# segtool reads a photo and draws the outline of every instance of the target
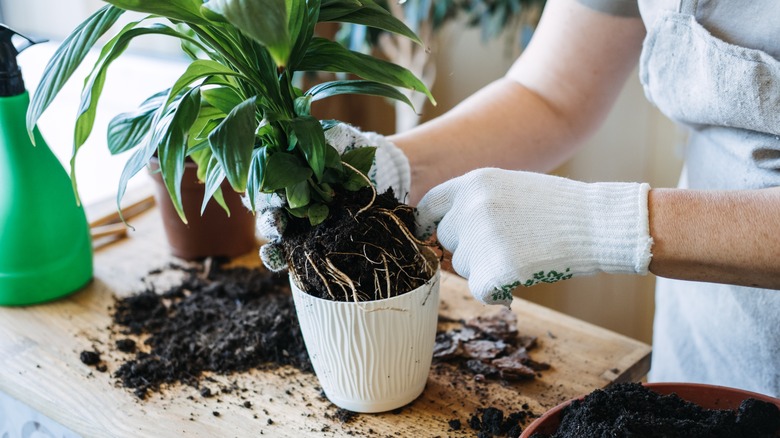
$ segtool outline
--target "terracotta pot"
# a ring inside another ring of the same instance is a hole
[[[775,404],[780,408],[780,399],[775,398],[765,395],[739,389],[713,385],[690,383],[670,383],[661,382],[657,383],[646,383],[645,386],[653,391],[663,395],[675,393],[682,399],[696,404],[706,409],[737,409],[742,401],[749,398],[753,398]],[[528,426],[521,435],[521,438],[528,438],[536,433],[551,434],[555,433],[561,422],[563,409],[574,400],[570,400],[560,404],[548,411]],[[577,399],[581,400],[584,396]]]
[[[291,278],[291,287],[302,334],[316,375],[327,398],[337,406],[351,411],[369,413],[389,411],[403,406],[415,400],[424,390],[430,370],[438,320],[440,272],[438,267],[430,280],[415,290],[389,299],[361,302],[332,301],[315,297],[300,290]]]
[[[159,171],[159,161],[154,156],[149,165],[151,174],[156,184],[155,199],[162,215],[165,232],[171,253],[175,256],[187,260],[197,260],[209,257],[233,257],[248,253],[256,246],[254,215],[243,205],[239,194],[234,191],[225,179],[221,187],[225,201],[231,212],[230,217],[212,198],[201,217],[200,210],[205,191],[204,185],[197,178],[197,167],[195,163],[189,162],[185,163],[185,169],[181,187],[181,194],[184,211],[189,223],[185,225],[178,215],[169,196]]]

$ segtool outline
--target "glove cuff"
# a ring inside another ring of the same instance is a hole
[[[591,237],[590,242],[582,242],[595,266],[588,266],[591,262],[583,261],[582,266],[573,266],[573,270],[592,270],[616,274],[624,273],[631,274],[647,274],[650,261],[652,256],[651,251],[653,241],[649,233],[648,196],[650,188],[648,184],[630,183],[587,183],[584,193],[580,192],[580,199],[578,209],[582,219],[589,221],[588,230]],[[573,223],[581,220],[576,216],[572,216]]]
[[[373,132],[364,133],[368,145],[377,147],[376,154],[375,163],[370,172],[369,177],[376,187],[379,193],[385,192],[388,188],[392,187],[395,196],[399,201],[404,202],[407,200],[411,183],[411,171],[408,159],[402,150],[394,144],[386,139],[383,135]]]

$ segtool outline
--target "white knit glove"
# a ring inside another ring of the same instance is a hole
[[[325,131],[325,140],[341,154],[360,147],[372,146],[377,148],[373,164],[369,172],[368,177],[379,193],[383,193],[391,187],[395,196],[401,202],[407,198],[410,188],[411,172],[408,160],[402,151],[383,136],[372,132],[364,133],[347,124],[341,123]],[[255,197],[255,208],[258,213],[256,224],[258,234],[269,242],[260,247],[260,257],[267,268],[275,272],[281,271],[287,268],[286,259],[279,241],[287,223],[287,215],[283,208],[287,201],[277,194],[271,195],[261,193]],[[249,204],[245,198],[245,205]]]
[[[468,279],[471,293],[484,304],[510,304],[514,287],[549,283],[598,272],[646,274],[651,257],[652,239],[649,234],[648,209],[647,204],[649,185],[636,183],[585,183],[543,174],[495,169],[479,169],[439,185],[424,196],[418,207],[418,236],[428,238],[438,226],[438,239],[445,248],[453,253],[452,266],[459,274]]]

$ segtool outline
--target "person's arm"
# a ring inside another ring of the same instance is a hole
[[[504,168],[543,171],[552,170],[572,155],[576,149],[600,125],[637,61],[645,31],[642,19],[612,16],[592,10],[573,0],[549,0],[530,44],[505,77],[496,81],[474,94],[446,114],[409,131],[388,138],[407,154],[412,168],[412,190],[409,202],[414,206],[428,190],[446,180],[480,167],[499,166]]]
[[[649,270],[659,276],[687,280],[732,284],[773,289],[780,289],[780,188],[757,190],[729,191],[708,191],[669,189],[652,189],[648,200],[650,233],[654,240]]]

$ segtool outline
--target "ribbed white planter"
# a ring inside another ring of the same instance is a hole
[[[339,407],[352,411],[369,413],[387,411],[406,405],[418,397],[424,389],[430,369],[438,317],[440,272],[438,268],[430,281],[413,291],[393,298],[358,303],[334,301],[314,297],[300,290],[291,279],[290,283],[303,337],[315,372],[328,399]]]

